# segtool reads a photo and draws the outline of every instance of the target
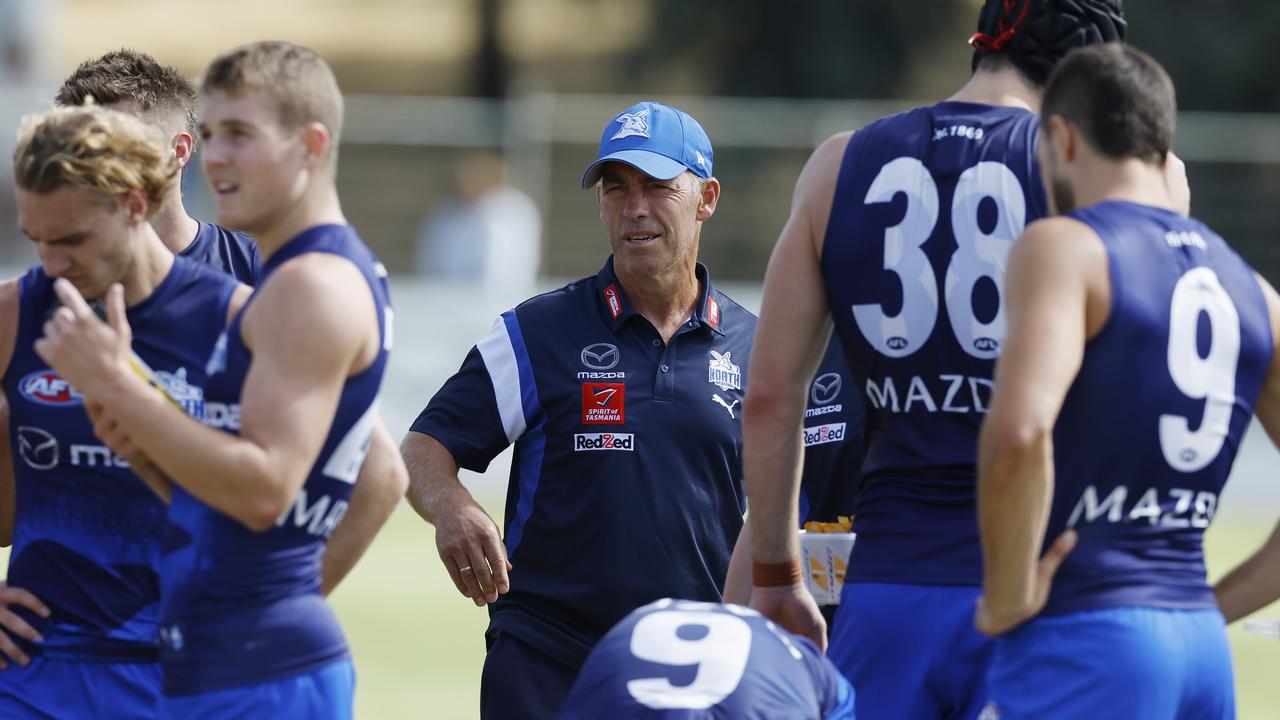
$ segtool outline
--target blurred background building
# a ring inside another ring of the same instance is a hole
[[[531,199],[541,215],[541,274],[564,278],[595,271],[606,248],[591,194],[576,186],[604,123],[620,108],[644,97],[686,108],[702,121],[713,141],[724,198],[703,243],[704,256],[719,277],[757,281],[788,208],[792,184],[810,150],[824,137],[893,110],[946,96],[965,79],[978,0],[896,0],[892,2],[713,0],[293,0],[203,3],[162,0],[0,0],[0,114],[6,162],[16,115],[46,105],[57,81],[79,61],[123,45],[142,49],[194,76],[216,52],[253,39],[284,38],[312,46],[332,62],[349,100],[339,182],[349,217],[394,273],[414,270],[423,220],[460,196],[454,168],[479,151],[497,154],[506,164],[506,185]],[[1280,214],[1280,117],[1280,86],[1272,78],[1280,36],[1280,4],[1256,0],[1226,4],[1181,0],[1129,0],[1130,41],[1162,60],[1177,82],[1182,113],[1177,150],[1188,161],[1195,213],[1219,231],[1274,282],[1280,280],[1280,249],[1271,239]],[[194,195],[204,190],[197,172],[186,179]],[[209,218],[209,207],[196,199],[193,210]],[[0,259],[22,252],[9,245]]]

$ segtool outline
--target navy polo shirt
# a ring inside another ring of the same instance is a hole
[[[513,567],[510,592],[491,605],[491,631],[507,632],[576,668],[597,641],[630,611],[665,596],[719,602],[731,550],[742,524],[746,496],[741,473],[741,410],[756,317],[715,288],[704,265],[696,266],[703,291],[696,311],[667,344],[648,320],[634,310],[614,272],[612,256],[598,274],[533,298],[501,316],[415,421],[411,430],[432,436],[447,448],[461,467],[480,472],[509,444],[516,444],[506,503],[504,540]]]

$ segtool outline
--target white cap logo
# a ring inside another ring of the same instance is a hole
[[[614,121],[622,124],[620,128],[610,139],[611,141],[631,136],[650,137],[650,131],[647,119],[650,110],[647,108],[635,113],[622,113]]]

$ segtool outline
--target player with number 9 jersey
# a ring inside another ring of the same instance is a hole
[[[661,599],[632,612],[605,635],[590,655],[563,708],[560,720],[583,720],[608,717],[617,720],[665,719],[700,720],[853,720],[854,693],[850,685],[809,640],[787,633],[755,611],[737,605]]]
[[[1010,329],[992,406],[981,440],[979,502],[986,577],[978,628],[999,638],[990,673],[993,706],[1001,718],[1234,718],[1233,679],[1224,619],[1206,576],[1202,541],[1254,409],[1277,438],[1275,339],[1274,291],[1210,228],[1176,210],[1162,170],[1173,137],[1176,109],[1172,82],[1156,61],[1129,46],[1084,48],[1067,56],[1050,79],[1044,95],[1040,152],[1055,209],[1066,214],[1034,223],[1020,239],[1010,263]],[[1272,401],[1259,400],[1265,381],[1272,386]]]
[[[866,452],[854,510],[854,545],[828,654],[859,692],[858,712],[868,716],[924,719],[977,717],[985,703],[984,675],[993,645],[972,628],[972,614],[983,574],[976,516],[976,449],[979,430],[992,400],[994,368],[1006,335],[1005,274],[1008,253],[1025,226],[1049,213],[1036,159],[1039,89],[1048,71],[1072,46],[1122,39],[1125,27],[1116,2],[1088,0],[1078,4],[987,2],[972,40],[975,71],[969,82],[948,100],[884,118],[852,133],[844,146],[820,254],[820,266],[835,332],[866,402]],[[1050,27],[1074,28],[1072,33],[1049,32]]]

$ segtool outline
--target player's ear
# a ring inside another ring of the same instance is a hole
[[[1052,115],[1047,119],[1048,131],[1047,136],[1058,159],[1066,164],[1072,162],[1078,149],[1079,137],[1079,132],[1077,128],[1060,115]]]
[[[322,123],[313,121],[306,124],[303,129],[303,139],[307,152],[307,159],[310,165],[317,168],[327,160],[332,142],[332,137],[327,127]]]
[[[148,221],[149,201],[145,193],[139,189],[132,189],[119,196],[118,201],[121,209],[125,212],[130,224],[137,224]]]
[[[195,141],[193,136],[189,132],[181,131],[173,137],[171,144],[175,160],[180,171],[185,168],[192,158],[195,148]]]

